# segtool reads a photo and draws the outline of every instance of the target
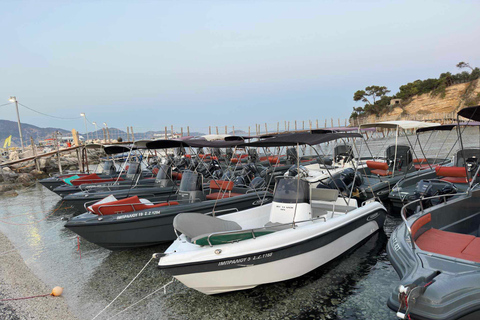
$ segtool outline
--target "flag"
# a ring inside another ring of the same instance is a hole
[[[11,135],[7,138],[6,138],[4,143],[3,148],[6,148],[8,145],[8,148],[11,144],[11,140],[12,136]]]

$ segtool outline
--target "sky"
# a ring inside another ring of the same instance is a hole
[[[361,106],[352,100],[354,92],[370,85],[385,85],[395,94],[400,85],[419,79],[437,77],[444,72],[459,72],[455,65],[462,60],[480,68],[480,1],[301,1],[224,0],[210,1],[195,0],[189,1],[13,1],[3,0],[0,4],[2,14],[0,20],[0,105],[14,95],[21,104],[57,118],[42,115],[20,106],[20,121],[42,127],[57,127],[84,131],[85,125],[79,113],[86,113],[89,131],[93,130],[92,121],[118,128],[134,127],[136,131],[163,130],[164,126],[206,131],[209,126],[234,126],[239,130],[260,123],[271,124],[306,120],[348,118],[354,106]],[[15,106],[11,104],[0,108],[0,119],[16,120]]]

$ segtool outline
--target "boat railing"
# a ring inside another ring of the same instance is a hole
[[[425,209],[423,203],[424,200],[443,198],[443,204],[446,204],[448,200],[447,198],[451,197],[455,197],[464,195],[468,195],[468,192],[462,192],[464,193],[447,194],[431,196],[432,197],[422,197],[416,200],[410,202],[403,206],[400,214],[403,221],[404,222],[411,241],[412,249],[415,249],[415,244],[411,228],[408,223],[406,214],[407,208],[416,203],[419,203],[422,215],[425,213]]]
[[[226,231],[216,232],[210,233],[207,237],[207,241],[210,247],[214,246],[213,245],[210,240],[211,236],[225,235],[239,233],[239,232],[246,233],[250,232],[252,234],[252,238],[256,240],[255,232],[258,231],[271,229],[275,229],[279,227],[286,226],[290,226],[294,229],[298,223],[308,222],[312,222],[316,220],[323,219],[325,223],[327,220],[325,216],[319,216],[319,217],[298,221],[286,223],[271,225],[273,226],[267,226],[256,228],[248,229],[236,230]]]

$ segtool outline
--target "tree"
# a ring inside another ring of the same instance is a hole
[[[462,62],[464,61],[460,62],[455,66],[460,69],[465,68],[469,68],[473,71],[474,69],[468,64],[470,63]]]
[[[377,86],[373,85],[365,88],[365,90],[359,90],[355,92],[354,97],[353,96],[354,101],[361,101],[366,103],[370,105],[374,105],[376,102],[377,98],[380,98],[390,92],[385,86]],[[371,96],[373,103],[367,98]]]

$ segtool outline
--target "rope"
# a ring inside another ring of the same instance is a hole
[[[0,106],[1,107],[12,104],[12,102],[8,102],[10,103],[6,103],[1,105]]]
[[[166,294],[166,287],[171,284],[175,281],[175,278],[172,279],[172,280],[163,286],[159,288],[153,292],[147,295],[136,302],[132,304],[126,308],[119,312],[113,316],[107,319],[108,320],[116,318],[117,316],[126,311],[132,307],[136,305],[142,301],[146,299],[155,294],[162,289],[164,290],[164,294]]]
[[[67,117],[62,117],[54,116],[40,112],[20,103],[17,103],[20,105],[30,110],[42,115],[54,118],[68,120],[75,120],[83,117],[79,116],[81,117],[73,117],[75,118]]]
[[[20,300],[29,299],[33,298],[44,297],[52,295],[51,292],[50,294],[46,294],[33,296],[17,298],[13,298],[5,299],[0,300],[0,301],[4,302],[2,301],[9,301]]]
[[[92,319],[93,320],[95,319],[101,314],[115,302],[127,289],[139,276],[145,269],[148,265],[154,258],[152,256],[150,259],[140,271],[130,282],[113,300]]]

